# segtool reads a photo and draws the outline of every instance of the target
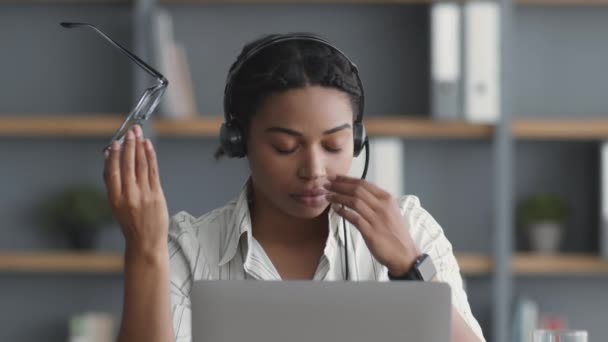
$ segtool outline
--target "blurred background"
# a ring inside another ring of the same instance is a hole
[[[414,194],[441,224],[457,255],[472,308],[489,341],[529,341],[529,332],[536,327],[565,327],[588,330],[591,342],[608,340],[608,171],[608,98],[605,85],[608,79],[608,3],[604,0],[521,0],[514,4],[476,1],[438,2],[427,0],[21,0],[0,0],[0,189],[0,214],[4,226],[0,231],[0,341],[109,341],[118,331],[122,301],[122,234],[107,212],[102,175],[104,146],[153,79],[92,31],[61,29],[59,21],[91,22],[158,69],[170,80],[170,87],[145,131],[157,148],[162,182],[171,215],[183,209],[197,217],[235,197],[249,174],[245,160],[213,160],[218,130],[223,118],[222,100],[227,71],[244,45],[265,33],[303,31],[318,33],[337,45],[358,65],[366,94],[366,127],[372,141],[370,178],[395,194]]]

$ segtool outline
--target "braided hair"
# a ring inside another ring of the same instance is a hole
[[[326,45],[315,41],[291,40],[269,46],[255,55],[245,63],[233,80],[232,89],[232,105],[231,112],[232,116],[242,128],[246,139],[249,130],[251,119],[265,99],[273,93],[302,88],[309,86],[323,86],[341,90],[349,96],[354,115],[359,112],[361,91],[359,87],[355,73],[347,59],[343,55]],[[231,73],[239,60],[252,49],[261,44],[280,35],[276,34],[270,34],[246,44],[237,59],[230,68]],[[214,155],[217,160],[225,154],[220,146]]]

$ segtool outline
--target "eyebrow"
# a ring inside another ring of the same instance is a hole
[[[265,132],[274,133],[283,133],[288,134],[294,136],[301,137],[303,134],[300,132],[290,129],[282,127],[270,127],[265,130]],[[325,131],[324,130],[323,135],[327,135],[332,134],[345,129],[350,129],[351,125],[347,123],[342,125],[341,125]]]

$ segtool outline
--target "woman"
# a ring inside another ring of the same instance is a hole
[[[450,283],[453,296],[452,341],[484,341],[480,327],[471,312],[451,245],[434,219],[423,209],[415,195],[394,199],[384,190],[366,181],[345,176],[351,165],[356,143],[353,136],[358,113],[362,113],[362,91],[355,68],[344,55],[327,44],[311,39],[288,40],[268,45],[268,41],[282,36],[270,35],[246,45],[231,69],[228,111],[242,133],[251,175],[235,200],[198,218],[181,211],[169,220],[166,203],[160,183],[155,153],[150,141],[144,139],[138,126],[128,134],[122,149],[116,142],[106,157],[105,181],[112,208],[126,238],[124,307],[119,339],[123,341],[190,341],[191,319],[189,292],[193,281],[201,279],[254,279],[371,280],[384,281],[407,274],[421,255],[428,254],[437,272],[432,280]],[[228,152],[224,143],[215,157]],[[251,56],[250,52],[262,45],[266,46]]]

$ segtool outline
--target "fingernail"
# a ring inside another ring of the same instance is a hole
[[[126,139],[129,140],[133,140],[134,136],[133,132],[131,131],[133,130],[129,130],[126,135]]]
[[[150,140],[148,139],[146,139],[145,142],[145,147],[150,150],[152,149],[152,144]]]
[[[142,137],[143,135],[143,131],[140,125],[136,125],[135,128],[135,132],[137,137]]]
[[[340,205],[336,203],[332,203],[331,206],[332,209],[337,212],[341,209]]]
[[[106,159],[109,155],[109,150],[106,149],[104,152],[104,155]]]

